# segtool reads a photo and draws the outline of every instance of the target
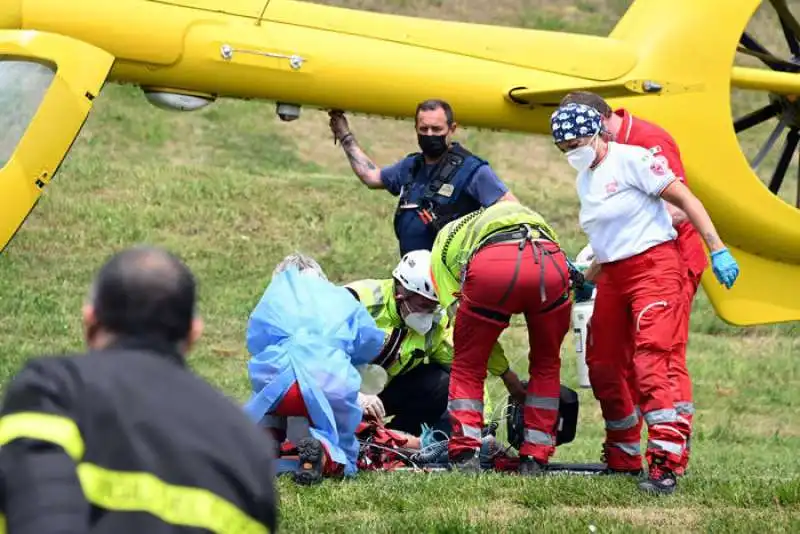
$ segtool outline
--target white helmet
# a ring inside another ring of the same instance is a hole
[[[439,302],[435,291],[431,274],[431,251],[422,249],[409,252],[403,257],[393,271],[393,277],[401,283],[405,289],[423,296],[433,301]]]

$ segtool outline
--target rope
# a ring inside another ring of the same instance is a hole
[[[417,470],[421,470],[420,466],[415,462],[408,456],[402,453],[397,450],[377,444],[363,441],[359,441],[362,446],[371,447],[393,453],[403,458],[409,462]]]

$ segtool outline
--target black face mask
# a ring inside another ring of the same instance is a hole
[[[418,144],[423,154],[431,158],[437,158],[446,152],[448,145],[447,147],[446,135],[426,135],[418,134]]]

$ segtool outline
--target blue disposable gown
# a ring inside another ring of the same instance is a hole
[[[332,460],[345,466],[345,475],[355,474],[359,448],[354,432],[362,418],[362,410],[356,401],[362,379],[354,366],[371,362],[379,354],[385,335],[364,307],[345,289],[315,276],[303,275],[294,267],[275,276],[250,316],[247,331],[247,346],[252,358],[247,365],[253,394],[245,406],[246,412],[256,423],[277,406],[287,390],[297,380],[310,417],[311,435],[326,445]]]

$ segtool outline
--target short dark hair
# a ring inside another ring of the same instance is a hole
[[[137,246],[122,251],[114,255],[101,267],[94,280],[90,297],[98,323],[112,334],[130,337],[148,338],[173,343],[187,339],[195,313],[196,285],[193,274],[181,260],[166,250],[147,246]]]
[[[428,99],[421,102],[417,105],[415,113],[415,123],[417,122],[420,111],[433,111],[442,108],[445,114],[448,126],[452,126],[454,122],[454,115],[453,110],[449,103],[440,99]]]
[[[560,102],[560,107],[572,103],[587,105],[595,109],[606,118],[609,118],[612,114],[612,110],[608,103],[600,96],[594,93],[586,91],[575,91],[567,94]]]

